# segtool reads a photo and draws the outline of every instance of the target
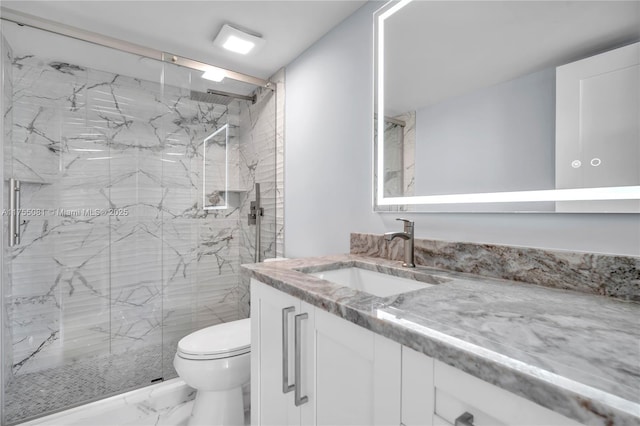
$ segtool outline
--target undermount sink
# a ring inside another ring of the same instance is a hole
[[[330,270],[308,274],[339,285],[348,287],[380,297],[386,297],[400,294],[433,286],[434,285],[410,279],[390,275],[356,267],[350,267],[346,268]]]

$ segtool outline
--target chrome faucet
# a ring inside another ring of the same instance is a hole
[[[414,257],[414,222],[408,220],[406,219],[399,218],[395,219],[404,222],[404,232],[389,232],[384,234],[384,238],[388,241],[391,241],[395,238],[401,238],[405,240],[404,245],[404,262],[402,266],[406,267],[415,268]]]

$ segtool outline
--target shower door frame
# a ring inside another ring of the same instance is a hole
[[[89,31],[17,11],[4,7],[0,7],[0,19],[22,25],[38,29],[72,38],[148,58],[203,72],[212,71],[223,74],[227,78],[250,84],[255,86],[267,88],[275,91],[276,85],[270,81],[198,61],[163,51],[154,49],[112,37]],[[245,98],[242,94],[237,96]]]
[[[227,78],[267,89],[277,93],[277,84],[271,81],[201,62],[164,51],[154,49],[112,37],[78,28],[0,6],[0,20],[10,22],[21,25],[68,37],[93,44],[152,59],[193,70],[204,72],[212,70],[223,73]],[[0,359],[2,363],[0,367],[0,419],[5,419],[5,396],[4,345],[5,334],[4,325],[5,319],[4,286],[0,285]],[[0,175],[4,176],[4,153],[0,151]],[[0,198],[0,211],[5,211],[6,203],[4,194]],[[225,93],[226,96],[235,97],[239,99],[248,99],[245,95],[230,93]],[[0,241],[4,241],[7,236],[3,226],[0,226]],[[0,278],[4,275],[4,262],[0,262]],[[0,123],[0,135],[4,135],[4,123]],[[4,75],[0,70],[0,81]]]

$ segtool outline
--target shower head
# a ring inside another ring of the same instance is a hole
[[[219,91],[211,89],[207,89],[206,93],[198,91],[190,91],[190,99],[196,101],[222,105],[227,106],[235,99],[251,100],[255,104],[255,96],[251,96],[241,95]]]
[[[233,99],[232,97],[228,96],[221,95],[213,93],[206,93],[192,90],[190,93],[190,99],[198,102],[202,102],[227,106]]]

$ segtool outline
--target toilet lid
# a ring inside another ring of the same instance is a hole
[[[250,318],[219,324],[202,329],[190,334],[179,341],[178,346],[178,352],[181,357],[197,359],[208,359],[232,356],[243,354],[250,351],[250,341],[251,337],[250,326]]]

